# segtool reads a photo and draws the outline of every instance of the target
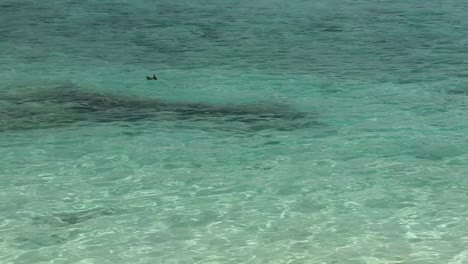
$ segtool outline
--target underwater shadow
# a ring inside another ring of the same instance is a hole
[[[44,129],[77,125],[87,125],[99,123],[135,123],[141,121],[155,121],[176,122],[196,128],[198,123],[203,123],[204,128],[208,123],[220,129],[224,127],[230,129],[234,125],[250,131],[258,131],[270,129],[280,131],[286,131],[314,126],[324,126],[317,119],[315,114],[300,112],[287,105],[265,103],[249,104],[216,105],[203,103],[181,102],[172,102],[159,99],[125,96],[83,89],[75,86],[57,86],[48,88],[25,91],[14,91],[6,94],[0,98],[0,131]]]

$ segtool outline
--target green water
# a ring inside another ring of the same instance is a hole
[[[233,263],[361,263],[468,264],[468,140],[467,3],[461,0],[431,1],[309,1],[293,0],[221,1],[52,1],[0,0],[0,219],[0,263],[117,263]],[[270,118],[254,111],[243,114],[244,105],[267,105],[266,110],[281,115],[286,107],[301,117]],[[156,100],[177,104],[178,114],[167,114],[154,106]],[[218,114],[194,112],[194,105],[211,105]],[[155,82],[144,79],[155,71],[160,79]],[[187,108],[192,112],[182,116],[179,112]],[[81,91],[81,97],[66,96]]]

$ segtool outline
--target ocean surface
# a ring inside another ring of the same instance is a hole
[[[105,0],[0,0],[0,264],[74,263],[79,264],[144,264],[287,263],[357,264],[468,264],[468,2],[463,0],[313,0],[195,1]],[[156,72],[158,81],[145,80]]]

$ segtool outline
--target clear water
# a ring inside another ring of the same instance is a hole
[[[317,0],[151,1],[0,0],[0,245],[0,263],[370,263],[468,263],[468,138],[467,4],[466,0],[426,1]],[[170,113],[136,120],[126,119],[127,110],[132,107],[133,114],[154,114],[155,108],[138,109],[143,101],[161,100],[190,108],[192,103],[243,110],[242,104],[269,105],[266,111],[281,112],[286,105],[304,117],[235,121],[236,113],[217,115],[194,113],[183,118]],[[51,99],[70,92],[104,93],[99,102],[117,100],[117,106],[83,113],[70,111],[73,100],[58,103]],[[144,79],[155,71],[160,76],[157,82]],[[137,101],[118,101],[128,94]]]

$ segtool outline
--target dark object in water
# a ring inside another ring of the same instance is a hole
[[[155,73],[153,76],[153,77],[146,76],[146,79],[149,80],[158,80],[157,76],[156,75]]]
[[[25,130],[72,126],[73,124],[86,125],[94,123],[157,121],[169,122],[175,126],[216,129],[241,130],[257,131],[270,129],[283,131],[312,126],[323,125],[311,115],[299,112],[287,106],[274,104],[228,105],[223,106],[189,102],[170,102],[157,99],[153,99],[124,96],[84,90],[78,87],[70,86],[59,86],[59,87],[31,90],[20,92],[16,89],[11,93],[5,93],[0,99],[0,131]]]
[[[33,216],[33,220],[35,224],[45,224],[57,226],[64,226],[76,224],[92,219],[97,218],[103,216],[109,216],[115,214],[114,210],[106,208],[102,208],[98,207],[99,208],[94,208],[82,211],[61,213],[45,216]]]

